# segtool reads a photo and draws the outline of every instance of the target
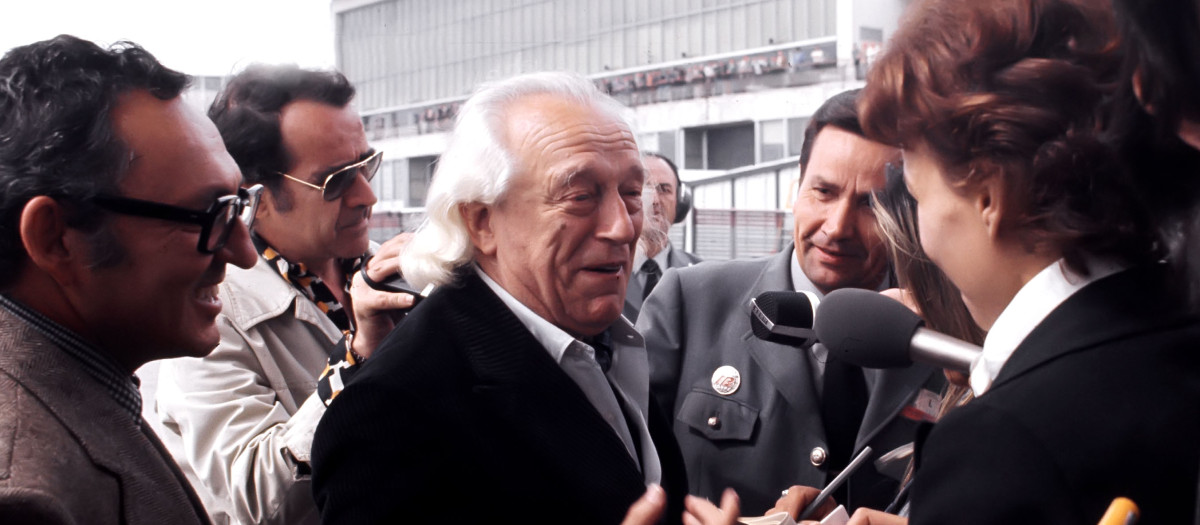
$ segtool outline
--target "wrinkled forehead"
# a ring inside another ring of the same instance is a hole
[[[530,170],[549,174],[558,177],[568,177],[573,173],[593,170],[636,171],[641,174],[641,161],[634,135],[625,121],[590,104],[554,95],[532,95],[513,102],[507,107],[503,140],[522,171]]]

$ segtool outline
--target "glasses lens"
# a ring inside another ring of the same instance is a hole
[[[239,215],[242,222],[246,224],[248,230],[253,227],[257,209],[263,189],[262,184],[258,184],[251,187],[239,191],[239,197],[242,197],[242,204]]]
[[[232,198],[222,202],[219,212],[215,214],[211,225],[206,247],[209,252],[215,252],[221,249],[226,243],[233,228],[234,222],[238,219],[237,200]]]
[[[365,159],[362,163],[349,166],[332,174],[326,179],[323,196],[324,200],[331,201],[340,198],[356,182],[358,175],[362,175],[366,181],[370,182],[375,175],[381,165],[382,155],[378,152]]]
[[[360,172],[369,183],[372,180],[379,170],[382,162],[382,156],[381,152],[377,152],[367,159],[366,163],[360,168]]]
[[[331,201],[338,199],[352,186],[357,176],[357,170],[350,168],[345,168],[331,175],[326,179],[323,196],[324,200]]]

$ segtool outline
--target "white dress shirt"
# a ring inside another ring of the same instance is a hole
[[[646,261],[652,259],[658,264],[660,275],[666,271],[669,267],[669,255],[672,248],[669,242],[654,258],[648,258],[640,246],[636,249],[631,278],[636,279],[639,289],[644,291],[647,283],[648,275],[641,270]],[[647,297],[642,297],[643,302]]]
[[[566,373],[581,389],[592,405],[609,424],[625,445],[635,464],[640,464],[646,483],[660,483],[662,474],[661,466],[655,445],[649,433],[646,417],[649,407],[649,366],[644,340],[631,324],[621,316],[609,327],[612,351],[612,362],[608,373],[603,372],[596,360],[594,349],[538,315],[519,301],[493,280],[479,267],[475,266],[476,273],[499,297]],[[641,453],[640,461],[631,432],[638,433]],[[623,404],[632,413],[624,414],[616,395],[622,396]],[[627,421],[632,421],[636,428],[630,429]]]
[[[819,397],[823,389],[825,363],[828,357],[828,349],[822,344],[818,343],[811,346],[807,355],[811,366],[813,382]],[[791,267],[792,291],[809,291],[815,294],[819,300],[824,300],[824,295],[811,281],[803,271],[798,258],[798,253],[794,248],[791,259]],[[876,291],[881,291],[891,287],[890,277],[885,277]],[[869,373],[867,382],[871,381]]]
[[[981,355],[971,367],[969,383],[976,397],[983,395],[989,388],[1017,347],[1051,312],[1072,295],[1091,283],[1127,268],[1114,262],[1095,259],[1086,261],[1088,272],[1086,277],[1069,269],[1063,260],[1059,259],[1042,270],[1021,288],[1000,314],[986,336]]]

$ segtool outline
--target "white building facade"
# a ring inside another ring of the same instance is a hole
[[[790,200],[798,172],[796,162],[808,118],[830,95],[861,86],[864,70],[895,27],[907,0],[333,0],[338,66],[358,88],[357,104],[373,145],[384,152],[385,164],[373,183],[380,201],[375,210],[373,238],[384,238],[417,225],[435,161],[443,149],[458,106],[480,82],[532,71],[565,70],[583,73],[636,112],[641,146],[674,158],[695,195],[695,211],[671,232],[676,241],[705,258],[720,259],[761,255],[781,249],[791,238]]]

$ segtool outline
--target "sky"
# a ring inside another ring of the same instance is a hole
[[[329,0],[0,0],[0,53],[19,46],[67,33],[105,45],[121,40],[130,40],[149,50],[165,65],[192,75],[229,75],[254,62],[294,63],[304,67],[334,67],[333,26]]]

